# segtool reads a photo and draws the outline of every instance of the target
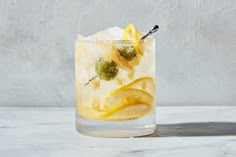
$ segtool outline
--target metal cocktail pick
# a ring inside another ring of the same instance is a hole
[[[143,36],[140,40],[143,40],[150,35],[156,32],[159,28],[159,27],[160,26],[157,25],[153,26],[153,27],[147,34]]]
[[[159,28],[159,27],[160,26],[157,25],[153,26],[151,30],[145,35],[139,40],[143,40],[150,35],[156,32]],[[89,83],[97,77],[97,75],[95,76],[90,79],[89,80],[88,82],[83,85],[85,86],[89,84]]]

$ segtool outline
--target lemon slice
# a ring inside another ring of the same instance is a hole
[[[150,95],[154,96],[155,92],[155,88],[154,79],[151,77],[143,77],[139,78],[119,88],[120,89],[125,89],[130,88],[139,89],[149,93]],[[114,90],[113,92],[115,92]]]
[[[131,114],[133,114],[133,118],[137,116],[143,116],[150,112],[153,106],[154,98],[148,93],[142,90],[130,88],[126,88],[128,89],[118,89],[110,93],[110,95],[104,100],[104,104],[105,112],[99,116],[102,117],[107,117],[117,112],[125,109],[129,107],[135,108],[137,110],[135,111],[134,109]],[[139,114],[136,114],[136,113],[138,110]],[[142,109],[142,107],[145,107],[145,109]],[[122,117],[122,114],[119,115]]]
[[[143,52],[140,45],[139,34],[140,34],[137,30],[133,24],[129,24],[125,29],[123,35],[123,40],[133,40],[135,44],[134,46],[137,53],[141,55],[143,55]]]
[[[99,111],[94,110],[90,105],[79,105],[79,107],[77,107],[77,115],[78,115],[84,118],[88,118],[94,120],[117,121],[134,119],[145,116],[153,110],[149,105],[143,104],[137,104],[135,105],[130,105],[125,107],[121,106],[119,110],[118,108],[116,111],[105,112]]]
[[[119,106],[121,107],[113,110],[115,111],[106,112],[100,115],[100,118],[103,120],[112,121],[110,120],[115,121],[127,120],[136,119],[142,117],[146,115],[152,111],[153,111],[153,108],[148,105],[144,104],[134,104],[136,105],[123,106]]]

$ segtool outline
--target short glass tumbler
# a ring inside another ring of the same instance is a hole
[[[77,131],[83,134],[102,137],[130,137],[141,136],[153,133],[156,127],[155,120],[155,54],[155,40],[152,38],[147,38],[138,45],[132,41],[126,40],[99,40],[95,41],[85,40],[77,40],[75,44],[75,84],[76,106],[76,125]]]

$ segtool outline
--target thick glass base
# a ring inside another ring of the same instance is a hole
[[[100,137],[134,137],[148,135],[154,133],[156,127],[154,115],[155,114],[145,117],[133,120],[123,121],[98,121],[87,119],[77,116],[76,121],[76,127],[77,131],[85,135]]]

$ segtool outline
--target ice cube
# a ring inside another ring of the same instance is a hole
[[[82,40],[121,40],[123,35],[123,32],[124,30],[118,27],[112,27],[108,28],[102,31],[96,33],[90,36],[86,37],[82,36],[83,35],[78,35],[77,39]]]

